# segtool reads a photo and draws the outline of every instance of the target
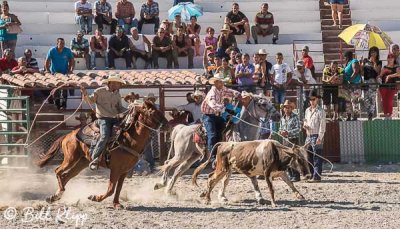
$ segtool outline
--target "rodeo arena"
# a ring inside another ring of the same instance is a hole
[[[0,3],[0,228],[400,228],[400,45],[400,0],[395,0],[234,0],[8,0]]]

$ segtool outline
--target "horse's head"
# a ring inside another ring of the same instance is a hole
[[[169,129],[168,122],[163,113],[155,107],[154,103],[149,100],[145,100],[142,106],[139,110],[139,112],[142,116],[142,117],[144,124],[154,129],[158,129],[159,128],[164,131],[166,131]]]
[[[253,95],[251,101],[249,102],[254,104],[253,105],[255,111],[255,115],[258,117],[265,117],[272,120],[272,121],[276,122],[280,121],[281,115],[279,111],[275,107],[268,97],[264,97],[266,96],[259,94],[261,95]]]

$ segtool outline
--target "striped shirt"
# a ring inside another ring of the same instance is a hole
[[[109,2],[105,2],[103,5],[100,1],[96,1],[95,4],[95,12],[100,13],[112,13],[112,7],[110,3]]]
[[[305,116],[304,125],[306,125],[310,127],[310,128],[307,132],[307,136],[314,135],[318,135],[318,139],[323,140],[324,135],[326,128],[326,126],[325,111],[318,105],[313,111],[311,107],[310,107],[306,109]]]
[[[39,69],[38,63],[36,59],[37,58],[30,58],[29,62],[27,59],[27,67],[30,68]]]
[[[214,85],[207,94],[201,106],[201,110],[203,114],[216,114],[220,112],[224,109],[224,104],[223,99],[227,97],[231,98],[240,94],[239,92],[228,88],[224,87],[220,90],[218,90]]]
[[[288,139],[298,138],[299,137],[300,129],[300,123],[298,115],[296,113],[292,112],[288,118],[286,115],[282,116],[280,123],[280,131],[287,131],[288,133]]]
[[[264,28],[268,28],[266,27],[270,24],[274,24],[274,18],[272,13],[268,12],[267,12],[265,16],[262,12],[258,12],[255,17],[255,24],[262,26]]]
[[[144,3],[141,7],[141,11],[140,15],[143,19],[144,18],[144,14],[151,15],[157,15],[158,17],[159,11],[159,6],[157,2],[152,2],[150,6],[146,3]]]
[[[89,43],[87,39],[83,38],[82,38],[81,42],[78,42],[76,38],[73,38],[71,42],[71,50],[76,51],[82,51],[86,49],[87,48],[89,48]]]

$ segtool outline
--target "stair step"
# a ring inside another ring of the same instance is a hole
[[[324,15],[329,15],[327,14],[331,15],[331,8],[327,8],[329,9],[320,9],[321,14]],[[343,15],[350,14],[350,9],[348,8],[344,8],[342,13]]]
[[[332,19],[332,18],[331,14],[327,14],[325,15],[321,14],[320,17],[320,19]],[[349,14],[343,14],[343,17],[341,18],[346,19],[351,19],[351,15]]]
[[[340,45],[342,46],[342,48],[354,48],[354,46],[353,45],[349,45],[343,42],[342,43],[342,44],[339,43],[341,42],[340,41],[336,42],[327,42],[323,41],[323,48],[329,48],[340,47]]]
[[[333,24],[333,20],[330,18],[328,19],[321,19],[321,25],[326,26],[326,25],[331,26]],[[342,21],[342,25],[351,25],[352,23],[351,19],[343,19]]]
[[[341,40],[342,39],[337,36],[326,36],[324,37],[323,35],[322,39],[324,43],[327,42],[336,42],[340,43]]]
[[[350,24],[344,24],[342,25],[342,29],[339,29],[338,26],[332,26],[331,24],[329,25],[322,25],[321,28],[322,31],[337,31],[338,33],[338,34],[350,26],[352,25]]]

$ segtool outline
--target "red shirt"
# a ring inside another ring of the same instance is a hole
[[[17,61],[13,59],[9,62],[5,59],[7,58],[0,58],[0,70],[3,71],[9,70],[11,71],[14,67],[18,66],[18,62]]]
[[[308,56],[303,57],[304,64],[306,68],[310,69],[314,66],[313,61],[313,60],[310,56],[306,55]]]

